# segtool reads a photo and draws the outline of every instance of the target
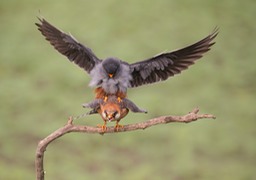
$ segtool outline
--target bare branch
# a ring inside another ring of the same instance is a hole
[[[53,141],[67,133],[73,132],[88,133],[96,133],[100,134],[111,133],[117,133],[121,132],[132,131],[141,129],[145,129],[152,126],[160,124],[165,124],[173,122],[180,122],[187,123],[195,121],[199,119],[208,118],[215,119],[216,117],[210,114],[198,114],[199,110],[198,107],[191,112],[186,115],[182,116],[163,116],[151,119],[144,122],[126,125],[121,128],[117,131],[116,131],[114,127],[108,127],[105,132],[102,132],[102,129],[97,127],[85,126],[77,125],[73,125],[73,121],[70,117],[67,123],[64,127],[58,129],[45,138],[39,142],[37,147],[36,154],[35,167],[36,165],[36,172],[37,180],[44,180],[44,165],[43,167],[44,153],[48,145]]]

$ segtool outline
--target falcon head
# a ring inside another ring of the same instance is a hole
[[[107,103],[105,104],[101,104],[100,107],[101,108],[100,111],[102,112],[100,112],[103,119],[107,121],[113,121],[120,120],[121,118],[121,109],[119,105],[115,103]]]
[[[117,121],[115,120],[119,119],[120,115],[120,112],[116,111],[104,111],[103,110],[102,115],[104,118],[106,120],[110,122],[111,121]]]
[[[115,77],[115,76],[118,72],[120,69],[120,65],[121,61],[115,58],[108,58],[106,59],[102,62],[102,66],[103,68],[106,72],[109,78]]]

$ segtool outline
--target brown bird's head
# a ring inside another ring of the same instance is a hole
[[[101,104],[100,109],[100,114],[105,121],[116,121],[121,119],[122,118],[121,115],[121,109],[119,105],[115,103],[108,103],[104,104]]]

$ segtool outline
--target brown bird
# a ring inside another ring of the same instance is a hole
[[[99,110],[98,108],[98,112],[101,116],[104,121],[104,124],[101,126],[100,126],[104,132],[106,129],[106,124],[108,120],[108,122],[115,121],[116,121],[115,130],[117,131],[120,129],[118,128],[123,128],[123,126],[119,124],[119,121],[127,115],[129,111],[130,110],[126,108],[122,108],[118,102],[112,102],[108,100],[108,101],[101,104]]]
[[[97,125],[103,130],[101,131],[105,132],[107,128],[106,126],[107,122],[111,122],[116,121],[115,129],[117,132],[120,128],[124,127],[123,126],[119,124],[120,120],[126,116],[129,112],[129,110],[136,113],[138,112],[143,113],[147,113],[147,111],[139,108],[133,102],[126,98],[123,98],[121,102],[119,101],[117,96],[113,95],[109,95],[107,99],[108,100],[98,99],[94,99],[92,102],[83,104],[83,107],[92,109],[89,114],[93,114],[98,113],[100,114],[105,124],[101,125]]]

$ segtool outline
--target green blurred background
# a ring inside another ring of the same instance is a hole
[[[46,179],[53,180],[60,179],[64,180],[73,179],[174,179],[178,180],[189,179],[256,179],[256,173],[256,108],[256,71],[255,48],[256,31],[255,14],[256,4],[255,0],[236,1],[230,0],[217,1],[213,0],[176,1],[162,0],[154,1],[140,0],[121,1],[117,0],[94,1],[68,0],[58,1],[0,0],[0,81],[0,179],[35,179],[34,160],[38,141],[64,125],[69,115],[78,115],[86,112],[80,105],[93,99],[92,89],[88,88],[89,77],[83,70],[72,64],[55,50],[41,35],[34,24],[37,20],[37,16],[43,16],[54,25],[66,32],[71,32],[78,40],[91,48],[101,58],[112,56],[118,57],[131,63],[148,58],[163,51],[177,49],[193,43],[211,33],[215,26],[220,26],[220,33],[213,48],[195,65],[181,74],[164,82],[129,90],[129,98],[139,106],[149,110],[148,115],[130,113],[121,123],[126,124],[139,122],[162,115],[183,115],[198,106],[202,113],[211,113],[217,116],[216,120],[205,119],[188,124],[175,123],[156,126],[146,130],[106,135],[70,133],[64,136],[49,145],[45,154]],[[94,125],[102,123],[101,117],[96,115],[77,120],[75,124]]]

